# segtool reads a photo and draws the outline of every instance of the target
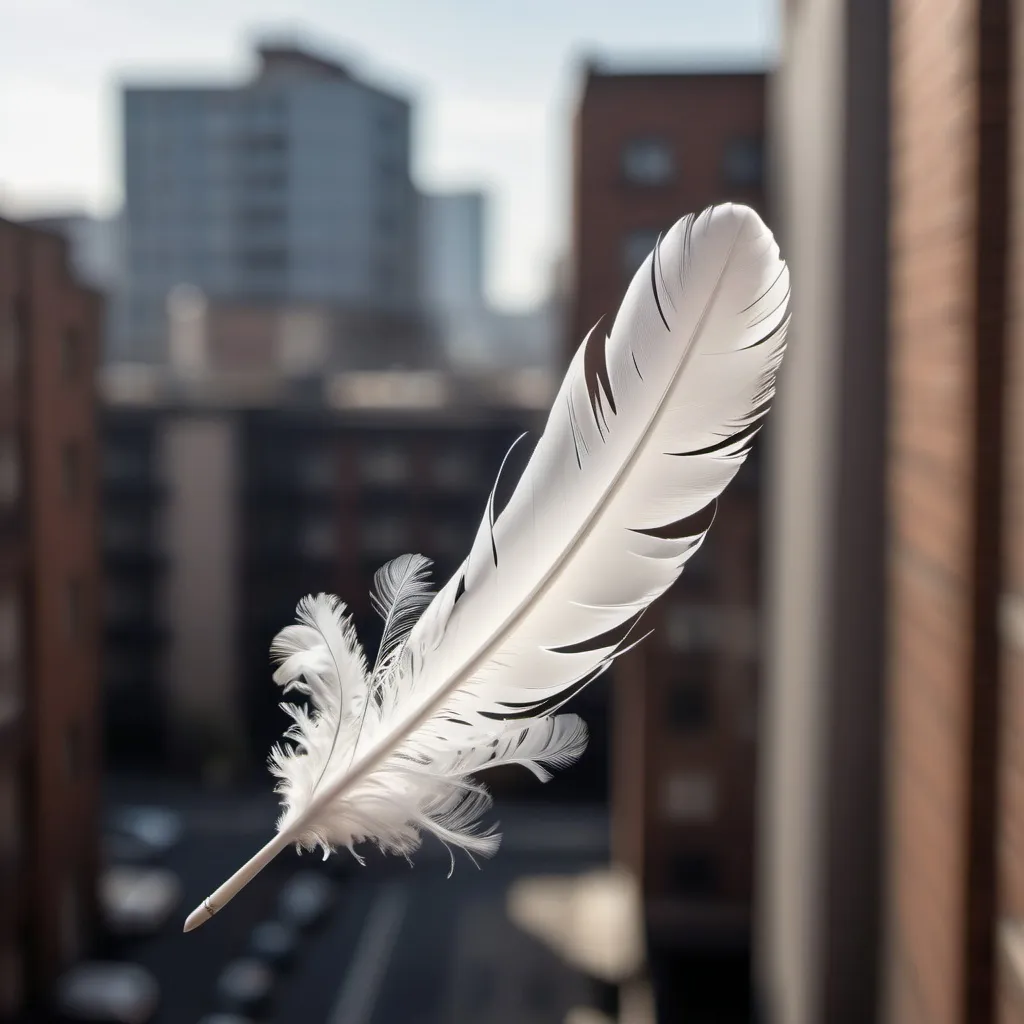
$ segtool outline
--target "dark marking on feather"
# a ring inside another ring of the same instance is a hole
[[[760,430],[762,424],[758,421],[749,424],[742,429],[716,443],[701,449],[684,452],[671,452],[666,454],[678,457],[698,456],[716,453],[748,439],[752,439],[755,434]]]
[[[652,528],[632,528],[631,532],[654,538],[670,540],[679,540],[704,534],[709,530],[714,520],[717,509],[717,499],[714,500],[697,512],[668,524]]]
[[[633,364],[639,378],[642,380],[644,379],[642,374],[638,366],[635,354],[631,353]]]
[[[605,672],[610,665],[610,661],[605,661],[591,672],[562,692],[546,699],[538,704],[533,713],[533,717],[543,717],[555,713]]]
[[[588,334],[584,343],[584,356],[583,367],[585,384],[590,402],[592,414],[600,436],[604,439],[604,431],[608,425],[602,394],[602,390],[613,415],[617,411],[608,371],[606,352],[606,339],[603,333],[598,332],[599,321]],[[604,418],[604,430],[600,423]]]
[[[638,612],[620,624],[600,634],[579,642],[555,648],[547,648],[553,653],[569,654],[590,653],[605,648],[618,646],[626,637],[644,613],[645,609]]]
[[[790,322],[790,317],[788,310],[776,326],[770,331],[758,340],[749,345],[744,347],[741,351],[746,351],[760,346],[787,330]]]
[[[666,280],[664,273],[663,264],[661,254],[660,243],[655,246],[655,253],[658,266],[658,270],[662,285],[669,303],[675,312],[676,307]],[[659,243],[661,237],[659,235]]]
[[[499,566],[498,561],[496,545],[494,534],[494,526],[497,518],[500,513],[495,510],[497,490],[502,478],[504,468],[512,452],[526,435],[526,431],[513,442],[502,461],[488,499],[488,517],[490,536],[492,547],[492,555],[495,567]],[[506,507],[512,492],[509,492],[501,511]],[[512,490],[514,491],[514,484]]]
[[[576,414],[571,389],[567,396],[570,424],[573,432],[574,444],[576,447],[578,467],[582,468],[581,464],[580,445],[584,454],[589,454],[589,447],[580,427]]]
[[[773,307],[748,324],[748,328],[755,327],[768,320],[773,316],[781,309],[785,309],[787,314],[791,296],[791,284],[789,284],[785,293],[780,301]],[[784,312],[783,320],[786,314]]]
[[[465,572],[463,572],[457,585],[455,597],[453,603],[453,607],[466,592],[465,579]]]
[[[655,269],[655,266],[658,260],[658,254],[662,235],[659,233],[651,259],[651,283],[652,291],[658,312],[664,325],[666,330],[670,332],[670,328],[665,317],[661,304],[658,292]]]
[[[780,279],[786,268],[784,263],[768,288],[764,291],[751,303],[740,311],[741,313],[749,311],[766,297],[771,291]]]
[[[755,398],[756,404],[749,414],[742,420],[741,425],[746,426],[759,421],[769,412],[771,404],[770,393],[774,385],[774,381],[769,374],[769,379],[762,383],[758,390],[758,394]]]
[[[533,450],[527,445],[519,445],[520,441],[528,435],[524,432],[510,447],[494,484],[494,521],[498,520],[507,507],[533,454]]]
[[[582,468],[578,441],[577,439],[576,428],[572,411],[571,402],[567,396],[567,414],[569,419],[576,460],[578,468]]]
[[[602,663],[598,668],[559,693],[536,702],[522,703],[501,702],[499,706],[508,709],[500,713],[480,712],[481,716],[505,722],[512,722],[545,717],[555,712],[574,697],[606,670],[608,664]]]

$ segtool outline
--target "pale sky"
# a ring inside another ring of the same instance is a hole
[[[777,0],[293,0],[0,0],[0,214],[16,217],[58,207],[108,214],[121,200],[118,85],[122,79],[231,82],[249,74],[253,41],[263,35],[289,33],[349,62],[358,76],[405,93],[414,103],[414,177],[421,188],[485,187],[491,195],[487,287],[490,298],[507,309],[533,304],[549,291],[553,259],[565,250],[568,227],[570,124],[579,86],[581,57],[591,54],[620,66],[767,63],[776,52]]]

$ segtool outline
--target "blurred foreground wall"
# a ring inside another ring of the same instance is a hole
[[[880,897],[881,744],[884,613],[884,508],[887,129],[887,4],[882,0],[810,0],[787,6],[782,61],[771,86],[770,113],[775,230],[793,275],[793,329],[769,431],[765,690],[761,728],[757,981],[767,1021],[780,1024],[865,1024],[876,1019]]]
[[[0,220],[0,1020],[14,1019],[30,998],[46,990],[57,973],[87,953],[94,918],[99,767],[99,554],[95,468],[97,457],[94,371],[99,355],[101,301],[80,285],[70,269],[65,243],[55,235]]]
[[[1007,0],[890,0],[890,4],[810,0],[787,7],[784,58],[775,93],[778,191],[783,203],[780,233],[794,272],[794,335],[775,422],[769,687],[771,713],[764,744],[767,781],[761,799],[759,981],[768,1021],[785,1023],[882,1020],[896,1024],[968,1024],[1024,1021],[1024,772],[1020,752],[1024,634],[1021,508],[1024,336],[1020,330],[1021,221],[1024,11]]]

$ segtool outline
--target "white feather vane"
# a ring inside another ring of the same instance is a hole
[[[284,805],[276,837],[189,916],[186,931],[208,919],[285,845],[351,849],[366,841],[408,857],[426,832],[472,855],[494,852],[499,836],[478,824],[490,800],[473,775],[497,764],[523,764],[542,779],[583,753],[587,731],[578,717],[553,713],[637,642],[637,623],[647,607],[675,581],[711,526],[716,500],[741,466],[773,398],[789,322],[790,275],[771,233],[752,209],[726,204],[682,219],[658,242],[633,279],[609,333],[592,328],[571,362],[546,424],[517,483],[507,480],[509,457],[500,470],[470,552],[458,571],[436,596],[428,590],[426,558],[408,554],[384,567],[376,576],[373,603],[386,622],[378,664],[370,671],[340,602],[326,594],[300,602],[297,625],[287,627],[274,642],[277,683],[307,695],[309,708],[287,705],[295,722],[271,757]]]

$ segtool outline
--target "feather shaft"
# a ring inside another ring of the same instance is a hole
[[[456,576],[430,600],[418,556],[403,556],[382,569],[375,580],[375,606],[386,619],[382,653],[370,674],[340,602],[321,595],[317,622],[335,661],[327,665],[317,634],[302,624],[286,628],[277,649],[286,659],[274,680],[308,698],[310,707],[285,705],[295,722],[270,760],[285,806],[276,837],[189,916],[194,928],[218,911],[286,844],[330,850],[372,840],[383,849],[409,857],[425,831],[471,855],[493,853],[499,837],[477,831],[480,813],[490,805],[486,790],[467,779],[490,764],[520,763],[542,779],[579,756],[586,741],[586,728],[573,716],[548,717],[636,642],[628,637],[645,609],[674,582],[710,527],[717,499],[743,462],[770,404],[789,322],[789,276],[771,234],[749,208],[725,207],[681,220],[658,244],[635,276],[609,335],[589,331],[570,367],[543,433],[507,502],[496,497],[508,457],[502,463],[471,550]]]

